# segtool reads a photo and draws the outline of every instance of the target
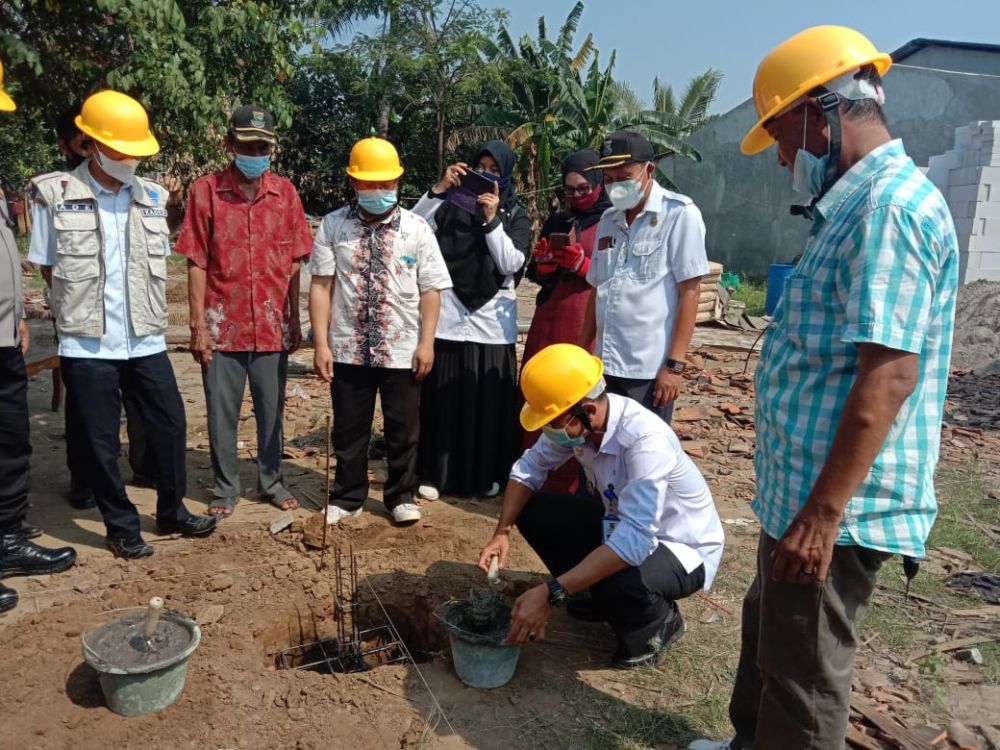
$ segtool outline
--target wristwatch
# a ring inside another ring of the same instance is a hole
[[[685,370],[687,365],[686,361],[667,358],[664,365],[673,372],[679,374],[683,373]]]
[[[556,578],[551,578],[546,584],[549,591],[549,603],[553,606],[562,606],[565,602],[568,596],[568,592],[563,587]]]

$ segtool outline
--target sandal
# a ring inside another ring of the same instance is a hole
[[[213,498],[208,507],[208,514],[214,517],[223,518],[231,516],[239,498]]]
[[[272,497],[273,498],[268,498],[268,502],[277,509],[283,511],[291,511],[299,508],[299,503],[297,499],[293,497],[288,497],[280,500]]]

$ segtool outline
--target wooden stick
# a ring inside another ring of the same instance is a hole
[[[888,737],[890,741],[897,745],[902,750],[934,750],[932,746],[916,735],[906,727],[898,724],[886,716],[877,713],[874,706],[855,696],[851,701],[850,706],[862,716],[866,722],[873,726]]]
[[[699,590],[699,598],[711,607],[732,616],[734,615],[734,611],[720,602],[707,595],[703,592]]]
[[[322,542],[320,566],[320,570],[323,570],[325,566],[325,556],[327,545],[328,514],[330,498],[331,447],[332,431],[331,415],[327,414],[325,423],[326,427],[326,449],[325,472],[325,495]]]
[[[1000,640],[1000,634],[989,634],[958,639],[948,642],[932,646],[925,651],[914,655],[907,659],[907,663],[912,663],[924,657],[932,655],[936,653],[944,653],[979,644],[993,642]]]

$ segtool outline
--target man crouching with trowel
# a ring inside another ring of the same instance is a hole
[[[566,602],[569,614],[580,619],[609,622],[618,640],[613,665],[625,669],[655,663],[661,651],[682,636],[685,626],[675,601],[711,585],[724,547],[723,530],[709,490],[699,470],[682,450],[677,436],[667,424],[634,400],[605,392],[602,361],[572,344],[558,344],[545,348],[525,364],[520,383],[526,402],[519,419],[526,431],[543,429],[543,437],[513,465],[494,536],[481,552],[478,566],[488,571],[494,557],[506,568],[510,533],[515,524],[554,577],[522,594],[514,605],[508,642],[515,644],[544,639],[550,608]],[[549,473],[574,457],[584,468],[589,484],[576,495],[537,492]]]

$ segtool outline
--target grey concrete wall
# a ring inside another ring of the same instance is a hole
[[[809,226],[807,220],[789,215],[789,205],[804,200],[791,191],[791,173],[777,165],[777,155],[773,148],[756,157],[745,157],[739,151],[740,141],[756,119],[752,104],[749,100],[691,136],[691,143],[702,154],[702,163],[669,157],[660,165],[682,191],[691,196],[702,211],[707,225],[707,241],[710,259],[723,263],[728,271],[755,274],[765,273],[770,262],[787,262],[802,251]],[[885,79],[887,115],[893,135],[902,138],[908,152],[920,166],[925,166],[930,156],[943,153],[954,144],[954,129],[975,120],[1000,119],[1000,77],[943,72],[900,65],[893,68]]]

